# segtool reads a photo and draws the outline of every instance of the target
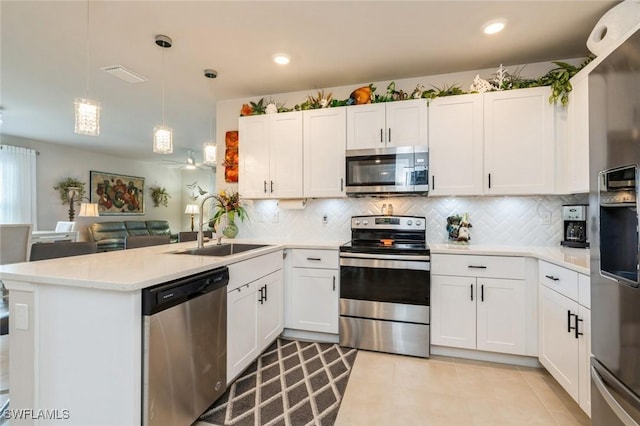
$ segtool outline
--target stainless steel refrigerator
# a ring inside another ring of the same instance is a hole
[[[634,34],[596,67],[589,75],[590,219],[592,245],[591,250],[592,334],[591,385],[592,421],[594,425],[638,425],[640,421],[640,291],[638,277],[639,254],[638,235],[638,193],[640,158],[640,30]]]

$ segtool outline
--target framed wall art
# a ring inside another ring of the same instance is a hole
[[[90,202],[98,204],[98,210],[100,215],[144,215],[144,178],[96,171],[90,171]]]

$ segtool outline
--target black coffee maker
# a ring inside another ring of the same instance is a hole
[[[578,248],[588,248],[589,244],[587,241],[587,225],[586,221],[587,215],[587,205],[564,205],[563,208],[564,232],[564,240],[560,242],[562,246]]]

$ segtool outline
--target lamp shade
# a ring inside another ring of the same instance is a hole
[[[82,217],[97,217],[99,216],[98,205],[97,203],[81,203],[80,208],[79,216]]]
[[[154,127],[153,150],[154,153],[165,154],[171,154],[173,151],[173,133],[171,128],[161,125]]]
[[[186,214],[199,214],[199,210],[197,205],[195,204],[189,204],[186,206],[185,213]]]
[[[207,164],[215,164],[216,162],[216,151],[217,151],[215,143],[208,143],[204,145],[203,149],[204,163]]]

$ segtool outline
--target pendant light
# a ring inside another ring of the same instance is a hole
[[[172,42],[171,38],[165,35],[155,35],[155,44],[159,46],[163,49],[162,52],[162,124],[154,127],[153,148],[153,153],[166,154],[171,154],[173,151],[173,130],[165,125],[165,97],[164,54],[165,49],[172,47]]]
[[[86,16],[86,89],[84,98],[76,98],[74,103],[75,107],[75,133],[85,135],[98,136],[100,132],[100,111],[101,107],[99,102],[95,100],[89,99],[89,65],[90,61],[89,48],[89,18],[90,14],[89,5],[89,1],[87,1]]]
[[[210,118],[210,136],[209,141],[204,144],[203,153],[204,163],[210,165],[215,165],[216,163],[217,148],[213,136],[213,120],[215,109],[215,99],[213,91],[213,81],[217,76],[217,71],[210,69],[204,69],[204,77],[211,79],[211,85],[210,90],[212,99],[213,109]]]

